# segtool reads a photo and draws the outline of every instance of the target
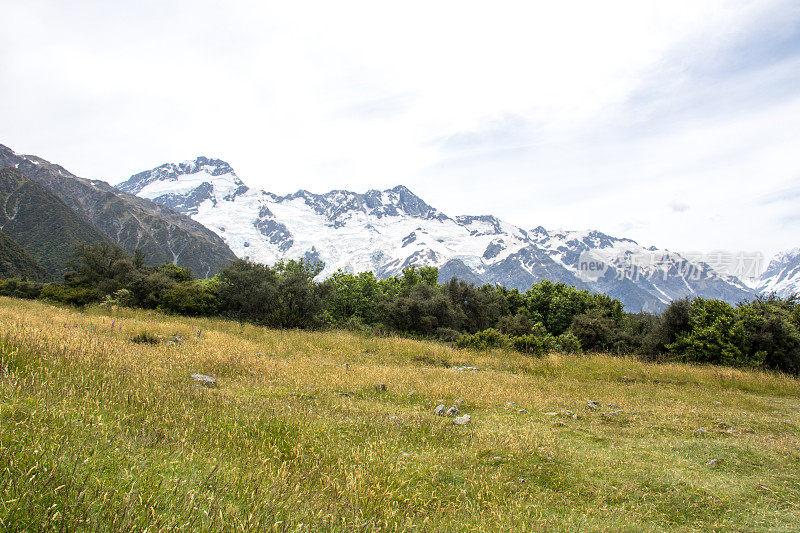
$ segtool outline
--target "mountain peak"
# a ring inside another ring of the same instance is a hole
[[[226,162],[220,159],[199,156],[195,159],[176,163],[166,163],[147,171],[139,172],[117,186],[120,190],[141,196],[140,192],[151,184],[161,181],[194,181],[198,178],[205,178],[205,181],[210,181],[217,177],[229,175],[232,182],[238,186],[243,184],[233,171],[232,167]]]
[[[400,184],[388,190],[390,191],[403,194],[408,194],[414,196],[416,196],[412,191],[405,186],[401,184]]]
[[[210,198],[215,204],[220,199],[230,200],[247,191],[247,187],[238,177],[228,163],[220,159],[199,156],[195,159],[177,163],[165,163],[153,169],[138,173],[116,186],[120,190],[155,201],[185,214],[196,213],[199,204]]]
[[[426,203],[409,189],[403,185],[398,185],[383,192],[388,194],[388,199],[391,204],[404,212],[408,215],[421,218],[428,218],[444,216]]]

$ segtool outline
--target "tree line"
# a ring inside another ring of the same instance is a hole
[[[800,371],[800,301],[795,297],[781,299],[772,295],[734,306],[723,301],[697,298],[673,301],[662,314],[625,312],[621,302],[608,296],[580,290],[566,284],[541,281],[525,292],[489,284],[478,286],[455,279],[440,284],[436,267],[407,267],[401,275],[380,279],[370,272],[354,274],[339,271],[323,281],[314,280],[324,267],[319,261],[289,260],[268,266],[245,259],[233,260],[212,279],[195,279],[190,270],[170,264],[146,265],[142,253],[129,254],[114,244],[79,245],[63,282],[42,284],[22,279],[0,280],[0,295],[40,299],[80,306],[96,303],[144,308],[188,316],[219,316],[273,328],[339,328],[433,338],[461,347],[484,349],[505,347],[536,356],[552,351],[576,353],[599,352],[636,356],[651,361],[672,360],[774,370],[797,375]]]

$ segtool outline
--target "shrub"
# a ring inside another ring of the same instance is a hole
[[[556,342],[554,337],[549,334],[542,336],[538,336],[534,334],[527,334],[510,337],[511,343],[514,349],[520,352],[537,356],[541,356],[550,351],[553,351],[556,347]]]
[[[30,299],[35,299],[39,297],[43,286],[43,284],[22,278],[9,278],[0,281],[0,295],[17,298]]]
[[[595,351],[607,350],[612,347],[617,329],[616,325],[613,319],[605,316],[597,310],[593,310],[585,313],[574,316],[569,332],[577,338],[584,349]]]
[[[190,281],[180,283],[165,292],[161,299],[161,303],[158,308],[164,311],[189,316],[211,316],[218,312],[220,304],[215,284],[205,281]]]
[[[571,333],[567,332],[560,335],[556,338],[556,350],[563,353],[572,354],[580,353],[582,349],[581,343],[577,337]]]
[[[52,301],[81,307],[93,303],[99,302],[103,298],[103,294],[99,291],[90,287],[69,285],[54,283],[45,284],[41,291],[40,298]]]
[[[436,336],[440,341],[452,343],[456,342],[462,337],[462,333],[457,330],[450,328],[438,328],[436,331]]]
[[[737,310],[728,303],[718,300],[709,300],[697,298],[691,302],[689,321],[690,330],[678,336],[675,342],[666,346],[670,353],[685,361],[734,366],[752,366],[757,363],[755,353],[749,359],[743,351],[745,336],[745,329],[743,324],[737,321]]]
[[[797,312],[800,307],[794,297],[784,300],[771,296],[742,305],[737,309],[738,321],[744,331],[745,341],[743,349],[747,359],[756,361],[766,368],[794,374],[800,373],[800,327],[800,316]]]
[[[131,292],[127,289],[119,289],[111,295],[106,295],[105,299],[103,300],[102,305],[115,306],[134,306],[135,302]]]
[[[357,316],[352,316],[340,322],[340,327],[349,331],[360,332],[368,332],[373,329],[368,326]]]
[[[502,332],[511,336],[518,336],[530,334],[533,326],[533,323],[528,316],[522,313],[518,313],[515,315],[507,315],[500,318],[497,325],[498,329]]]
[[[691,328],[690,319],[691,301],[687,298],[671,302],[661,315],[655,318],[654,322],[643,339],[641,351],[650,358],[655,358],[659,355],[668,352],[667,345],[674,343],[682,335],[688,333]]]
[[[92,244],[78,243],[75,249],[76,261],[71,262],[72,271],[65,275],[66,281],[75,285],[92,287],[103,295],[110,294],[126,285],[136,273],[136,260],[116,244],[105,242]]]
[[[238,259],[228,264],[219,275],[220,284],[219,291],[221,311],[229,317],[242,321],[249,321],[259,324],[265,324],[269,318],[278,308],[278,275],[276,271],[267,266],[244,259]]]
[[[146,331],[142,331],[130,339],[133,342],[139,344],[150,344],[152,345],[159,344],[161,341],[160,337],[150,332]]]
[[[464,348],[486,349],[507,347],[511,345],[510,338],[492,327],[472,334],[463,335],[457,342],[457,346]]]

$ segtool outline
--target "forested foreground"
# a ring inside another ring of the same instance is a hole
[[[325,281],[314,281],[323,268],[319,263],[289,260],[272,266],[236,259],[212,279],[195,279],[190,271],[171,264],[147,266],[142,254],[129,255],[117,246],[106,244],[79,246],[75,260],[62,283],[41,284],[19,279],[0,280],[0,295],[41,299],[80,306],[94,303],[150,309],[186,316],[218,316],[268,327],[314,329],[333,328],[429,338],[451,343],[452,348],[510,348],[536,357],[554,351],[565,353],[606,352],[621,355],[632,355],[651,361],[682,361],[774,370],[797,375],[800,371],[800,301],[796,299],[762,298],[734,306],[722,301],[701,299],[674,301],[661,315],[625,312],[622,303],[603,294],[592,294],[561,283],[541,282],[524,292],[495,285],[476,286],[456,279],[439,285],[438,270],[432,267],[408,267],[401,275],[378,280],[370,271],[354,275],[339,271]]]

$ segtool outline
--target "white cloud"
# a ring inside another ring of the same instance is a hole
[[[128,4],[95,1],[53,2],[30,0],[5,6],[0,29],[0,143],[57,161],[80,175],[114,181],[166,161],[205,155],[227,159],[247,183],[273,191],[381,188],[402,183],[447,213],[494,213],[524,227],[544,226],[593,227],[673,249],[776,249],[796,246],[798,199],[768,205],[754,200],[797,180],[800,124],[798,7],[790,2],[408,2],[392,5],[376,2],[139,2]]]

